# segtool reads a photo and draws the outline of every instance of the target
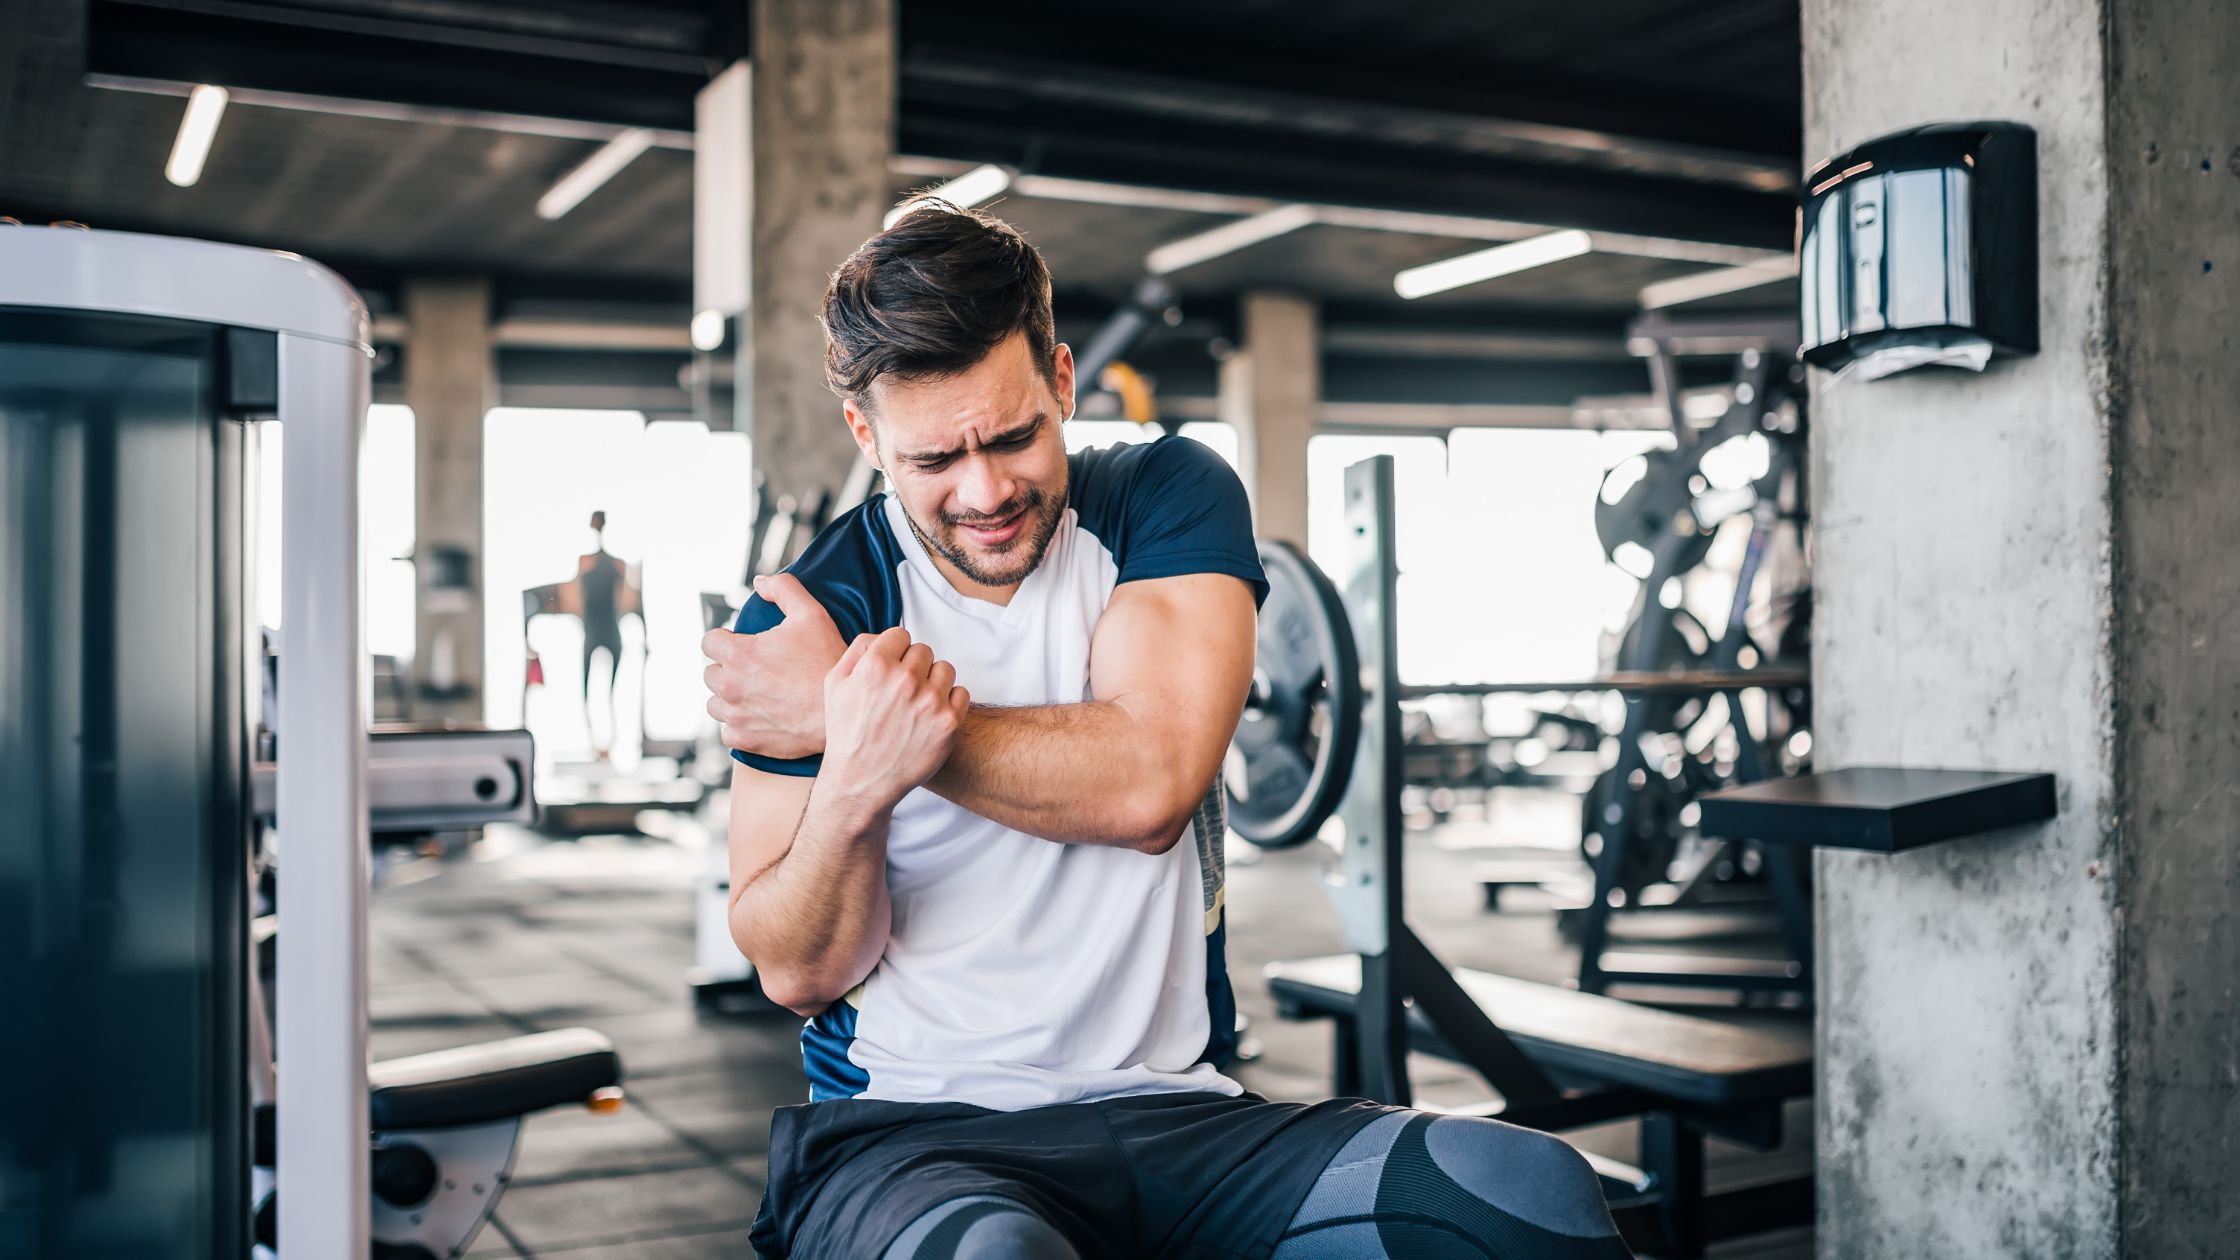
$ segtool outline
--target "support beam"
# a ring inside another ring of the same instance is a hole
[[[477,722],[483,720],[484,632],[483,438],[485,414],[497,401],[490,314],[491,286],[486,278],[412,278],[403,285],[403,303],[408,329],[404,362],[405,398],[415,415],[416,650],[414,716]]]
[[[699,93],[699,145],[696,155],[695,310],[716,310],[736,321],[740,425],[751,437],[753,463],[774,493],[802,496],[840,487],[858,455],[823,379],[824,337],[817,316],[831,271],[879,227],[891,196],[888,173],[894,135],[895,19],[893,0],[760,0],[751,9],[753,61],[734,64]]]
[[[2216,1254],[2240,1229],[2231,1074],[2239,1055],[2240,863],[2230,839],[2240,825],[2239,638],[2225,628],[2240,587],[2214,540],[2240,532],[2240,456],[2229,436],[2240,365],[2228,312],[2239,305],[2240,234],[2229,126],[2240,106],[2227,52],[2240,40],[2240,13],[2214,0],[1981,0],[1805,0],[1802,12],[1808,151],[1830,155],[1892,130],[1947,119],[2014,119],[2037,130],[2041,353],[1975,375],[1922,372],[1864,384],[1813,379],[1815,761],[1826,764],[2050,770],[2060,778],[2060,815],[2049,822],[1895,857],[1823,850],[1816,857],[1821,963],[1818,1250],[1822,1257],[2002,1255],[2163,1256]]]
[[[1284,540],[1303,548],[1307,545],[1307,446],[1321,402],[1319,312],[1314,301],[1286,294],[1254,292],[1242,299],[1242,346],[1221,365],[1218,414],[1238,431],[1242,469],[1253,504],[1256,531],[1260,536]]]

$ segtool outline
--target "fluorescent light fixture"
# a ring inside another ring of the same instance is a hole
[[[1317,220],[1317,208],[1302,203],[1282,206],[1156,247],[1146,255],[1146,268],[1153,275],[1168,275],[1311,225]]]
[[[198,180],[229,98],[225,88],[204,84],[193,88],[172,150],[165,168],[166,179],[181,187],[193,186]]]
[[[930,199],[939,199],[960,207],[976,206],[1001,194],[1011,185],[1012,174],[1001,166],[986,164],[974,168],[890,210],[885,217],[883,227],[889,228]]]
[[[1569,228],[1403,270],[1394,277],[1394,289],[1403,299],[1413,299],[1535,268],[1584,255],[1593,249],[1593,238],[1585,231]]]
[[[1783,256],[1772,260],[1706,271],[1646,285],[1640,292],[1639,299],[1643,309],[1655,310],[1711,297],[1743,291],[1796,276],[1798,272],[1798,261],[1794,256]]]
[[[689,326],[691,345],[701,352],[712,352],[720,348],[724,340],[725,322],[722,312],[714,309],[705,309],[694,313]]]
[[[618,133],[583,162],[560,178],[536,203],[535,213],[546,221],[556,220],[567,214],[592,193],[605,184],[650,147],[654,139],[652,131],[633,127]]]

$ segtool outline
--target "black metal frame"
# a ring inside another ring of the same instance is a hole
[[[1628,785],[1633,774],[1653,774],[1641,747],[1653,708],[1650,691],[1628,689],[1626,717],[1607,790],[1589,794],[1602,844],[1594,859],[1594,893],[1580,912],[1582,948],[1578,984],[1585,992],[1602,993],[1615,983],[1727,990],[1750,994],[1794,994],[1808,1006],[1814,998],[1812,907],[1802,864],[1796,854],[1770,846],[1762,851],[1788,960],[1688,957],[1608,951],[1610,924],[1641,797]],[[1760,430],[1776,394],[1774,368],[1788,364],[1795,333],[1760,321],[1679,321],[1653,315],[1635,323],[1628,340],[1646,353],[1655,390],[1666,408],[1688,472],[1702,453],[1735,435]],[[1803,474],[1800,442],[1777,442],[1766,474],[1759,480],[1750,536],[1726,623],[1712,648],[1711,675],[1733,675],[1745,667],[1740,652],[1751,643],[1744,617],[1755,576],[1782,517],[1779,496],[1786,477]],[[1617,668],[1634,676],[1646,676],[1666,665],[1658,657],[1662,638],[1649,623],[1664,585],[1685,570],[1685,553],[1699,540],[1695,531],[1672,528],[1658,536],[1638,603],[1637,627]],[[1737,353],[1733,403],[1716,425],[1699,432],[1683,415],[1679,356],[1693,352]],[[1743,714],[1741,686],[1711,685],[1703,693],[1724,696],[1737,746],[1735,778],[1744,784],[1762,781],[1771,773],[1767,755]],[[1702,875],[1716,863],[1716,853],[1682,880],[1674,904],[1690,904],[1700,894]]]

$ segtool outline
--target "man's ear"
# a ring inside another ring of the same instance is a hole
[[[843,413],[855,441],[863,457],[873,468],[882,471],[877,450],[875,432],[866,414],[856,399],[843,400]]]
[[[1070,420],[1074,415],[1076,396],[1075,365],[1070,347],[1064,343],[1059,343],[1054,350],[1053,363],[1053,384],[1059,407],[1061,421]]]

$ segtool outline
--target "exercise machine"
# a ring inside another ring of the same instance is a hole
[[[1400,716],[1394,608],[1397,575],[1391,459],[1378,456],[1346,470],[1347,560],[1343,593],[1311,566],[1302,573],[1315,590],[1311,602],[1294,606],[1288,589],[1273,582],[1262,620],[1305,632],[1305,641],[1327,643],[1321,707],[1354,703],[1352,752],[1330,828],[1313,830],[1338,850],[1325,879],[1352,953],[1269,965],[1268,978],[1280,1013],[1293,1018],[1328,1018],[1336,1029],[1333,1090],[1402,1106],[1414,1102],[1406,1058],[1411,1048],[1455,1060],[1481,1074],[1500,1100],[1477,1111],[1531,1127],[1560,1130],[1629,1117],[1642,1121],[1639,1166],[1594,1159],[1622,1229],[1633,1246],[1698,1257],[1710,1241],[1810,1222],[1813,1193],[1809,1177],[1784,1179],[1725,1195],[1706,1192],[1703,1143],[1710,1134],[1769,1148],[1780,1142],[1783,1104],[1812,1092],[1810,1031],[1747,1029],[1586,993],[1483,973],[1449,969],[1411,929],[1405,919],[1400,803]],[[1322,621],[1333,605],[1343,616]]]
[[[333,274],[297,256],[135,234],[0,225],[0,597],[11,609],[0,668],[0,924],[16,999],[41,1034],[7,1039],[11,1079],[27,1085],[0,1142],[0,1180],[10,1187],[9,1250],[94,1260],[163,1256],[238,1259],[264,1238],[295,1259],[384,1255],[402,1260],[464,1251],[503,1177],[447,1188],[443,1171],[504,1170],[496,1131],[547,1102],[598,1097],[620,1077],[610,1046],[581,1030],[368,1068],[365,1013],[370,814],[395,777],[368,764],[357,520],[358,460],[371,365],[363,305]],[[272,703],[273,769],[257,769],[260,660],[252,539],[283,532],[280,647],[290,675]],[[464,773],[421,765],[443,781],[425,805],[446,824],[526,805],[528,782],[480,758]],[[254,925],[250,858],[262,800],[287,828],[287,883],[273,922]],[[286,424],[283,520],[255,519],[256,419]],[[256,966],[259,939],[278,937],[269,1023]]]

